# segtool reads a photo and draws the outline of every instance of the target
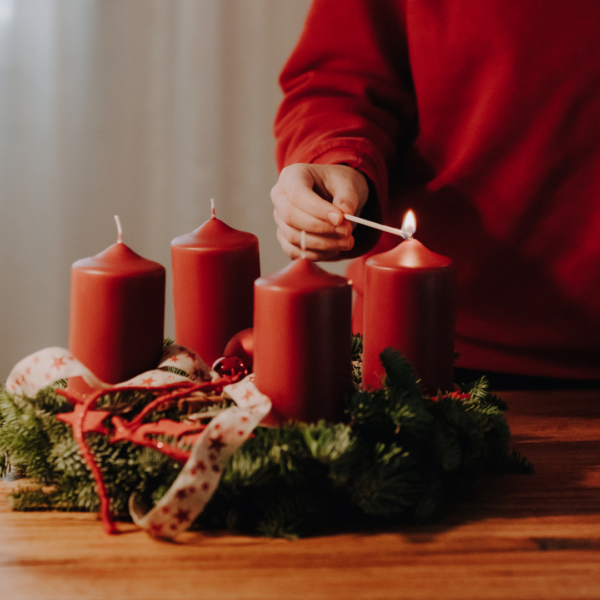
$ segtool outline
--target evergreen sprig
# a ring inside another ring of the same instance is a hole
[[[41,390],[34,399],[10,395],[5,389],[0,394],[0,476],[4,476],[9,468],[29,480],[32,484],[10,497],[15,510],[34,510],[40,508],[92,511],[98,510],[99,502],[92,475],[79,450],[70,426],[56,419],[56,414],[71,412],[73,407],[64,397],[55,393],[54,388],[48,387]],[[135,491],[152,501],[157,491],[162,495],[179,472],[180,466],[159,452],[127,442],[110,444],[107,437],[97,433],[90,433],[86,438],[101,470],[111,498],[111,508],[116,515],[127,515],[128,496]],[[124,396],[129,396],[129,408],[140,403],[140,394],[115,394],[109,401],[99,402],[101,406],[124,410]]]
[[[506,404],[488,391],[486,378],[462,387],[466,395],[451,394],[433,398],[425,397],[411,365],[398,353],[389,348],[380,355],[386,374],[382,390],[362,391],[359,385],[346,399],[346,423],[288,423],[279,428],[258,427],[253,434],[231,458],[219,486],[196,524],[203,527],[241,530],[267,536],[293,538],[298,536],[400,521],[428,521],[440,515],[456,496],[470,492],[483,475],[498,471],[529,472],[533,466],[509,447],[510,431],[504,415]],[[73,439],[71,427],[57,420],[55,414],[72,410],[70,403],[47,387],[34,398],[15,397],[4,390],[0,393],[0,474],[4,474],[10,466],[33,483],[11,495],[15,510],[98,510],[98,499],[91,475]],[[182,467],[157,451],[127,442],[109,443],[107,437],[93,432],[86,438],[102,471],[114,514],[126,515],[129,496],[135,491],[152,504],[166,492]],[[136,413],[147,401],[147,397],[122,394],[104,402],[114,410]],[[354,338],[354,372],[360,374],[361,338]],[[173,407],[163,418],[184,419]]]

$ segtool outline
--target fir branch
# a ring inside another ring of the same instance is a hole
[[[352,339],[352,379],[352,383],[355,389],[360,389],[362,378],[362,362],[363,342],[363,338],[361,334],[355,334]]]
[[[38,486],[21,486],[9,496],[9,504],[13,510],[26,512],[27,511],[51,510],[55,508],[52,499],[52,494],[43,490],[43,488]]]
[[[499,453],[497,456],[497,461],[493,466],[500,472],[527,473],[533,473],[535,470],[534,465],[524,456],[519,452],[515,450],[510,450],[505,453]]]
[[[352,361],[362,361],[363,343],[363,338],[362,334],[358,333],[353,336],[352,341]]]
[[[411,364],[403,355],[391,348],[387,348],[380,354],[380,359],[385,370],[384,386],[393,393],[400,393],[405,394],[416,399],[422,399],[423,395],[418,378]]]

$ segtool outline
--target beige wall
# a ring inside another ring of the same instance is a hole
[[[50,345],[67,345],[70,265],[77,259],[98,253],[117,239],[113,215],[120,214],[126,242],[137,252],[170,268],[169,240],[195,228],[210,216],[209,199],[216,198],[218,216],[234,227],[253,232],[260,237],[263,273],[273,272],[288,263],[276,242],[269,192],[277,177],[273,156],[272,121],[280,96],[276,78],[302,27],[309,0],[0,0],[0,311],[0,380],[5,379],[14,363],[31,352]],[[169,280],[166,334],[173,335]]]

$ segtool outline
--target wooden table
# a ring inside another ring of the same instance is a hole
[[[130,526],[130,533],[107,537],[94,515],[75,513],[13,513],[7,508],[6,493],[11,484],[0,483],[0,600],[143,599],[213,599],[362,598],[371,600],[399,598],[446,599],[600,599],[600,392],[553,392],[505,392],[501,394],[510,406],[509,419],[514,435],[514,445],[536,465],[535,475],[503,475],[491,479],[472,502],[458,506],[444,522],[424,527],[408,527],[392,532],[357,535],[349,534],[291,542],[231,535],[186,534],[179,543],[159,542]]]

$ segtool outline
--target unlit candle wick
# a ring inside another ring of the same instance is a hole
[[[122,243],[122,232],[123,234],[122,228],[119,217],[118,215],[114,215],[114,216],[116,223],[118,234],[117,244],[118,243]]]

